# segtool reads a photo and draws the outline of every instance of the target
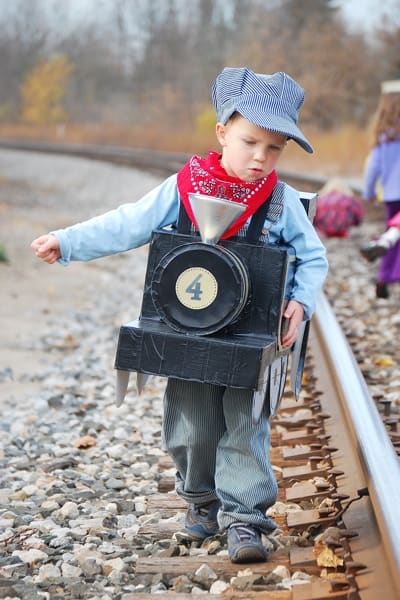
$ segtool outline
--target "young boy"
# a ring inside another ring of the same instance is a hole
[[[177,222],[181,201],[191,217],[186,194],[193,192],[216,196],[246,204],[245,221],[269,198],[277,183],[275,168],[288,140],[292,139],[310,154],[313,149],[297,125],[298,112],[304,100],[303,89],[286,74],[260,75],[247,68],[225,68],[217,77],[212,89],[212,97],[217,115],[216,135],[223,153],[210,152],[207,158],[193,157],[179,173],[170,177],[135,204],[127,204],[94,219],[39,237],[31,243],[38,257],[49,263],[59,262],[66,265],[71,260],[87,260],[128,250],[149,242],[152,231]],[[189,503],[185,527],[193,539],[202,540],[220,530],[227,530],[228,552],[232,562],[266,561],[267,555],[260,533],[270,533],[277,526],[265,513],[276,502],[277,486],[269,459],[269,410],[267,402],[256,425],[252,419],[252,391],[168,378],[164,400],[163,441],[176,466],[177,493]],[[316,297],[327,274],[325,251],[294,189],[283,183],[280,213],[265,220],[263,232],[271,243],[286,249],[296,259],[290,263],[285,314],[289,325],[281,341],[288,349],[295,342],[302,320],[310,318],[314,310]],[[224,237],[234,234],[247,223],[240,220],[230,228]]]

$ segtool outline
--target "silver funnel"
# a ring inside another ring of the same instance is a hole
[[[246,209],[246,205],[234,202],[216,197],[193,193],[189,193],[188,196],[199,230],[202,242],[207,244],[214,245],[218,242],[223,234],[230,226]]]

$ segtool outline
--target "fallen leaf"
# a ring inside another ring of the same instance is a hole
[[[381,355],[375,355],[374,358],[374,362],[377,366],[388,367],[393,366],[396,364],[395,362],[390,355],[383,354]]]
[[[96,438],[93,437],[89,435],[87,435],[80,438],[73,443],[74,447],[83,449],[95,446],[97,442]]]
[[[62,350],[63,349],[75,349],[79,347],[79,343],[77,341],[71,333],[66,334],[63,339],[57,342],[57,341],[52,344],[54,348]]]
[[[315,542],[313,550],[313,554],[316,559],[318,566],[323,567],[334,567],[343,566],[344,562],[342,558],[338,557],[330,548],[321,542]]]

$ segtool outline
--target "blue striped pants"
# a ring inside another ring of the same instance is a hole
[[[251,524],[268,533],[277,526],[264,512],[276,502],[277,486],[269,458],[270,432],[268,405],[264,407],[263,413],[256,426],[252,421],[252,391],[180,380],[169,378],[164,397],[163,444],[176,465],[176,492],[190,503],[203,504],[219,498],[221,505],[218,518],[220,527],[224,529],[236,521]]]

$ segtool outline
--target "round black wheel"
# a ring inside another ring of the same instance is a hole
[[[190,332],[205,335],[218,331],[237,319],[247,301],[249,293],[249,277],[246,267],[238,256],[223,246],[214,246],[202,243],[192,243],[180,246],[165,255],[155,269],[151,286],[151,296],[157,311],[161,318],[175,330],[184,333]]]

